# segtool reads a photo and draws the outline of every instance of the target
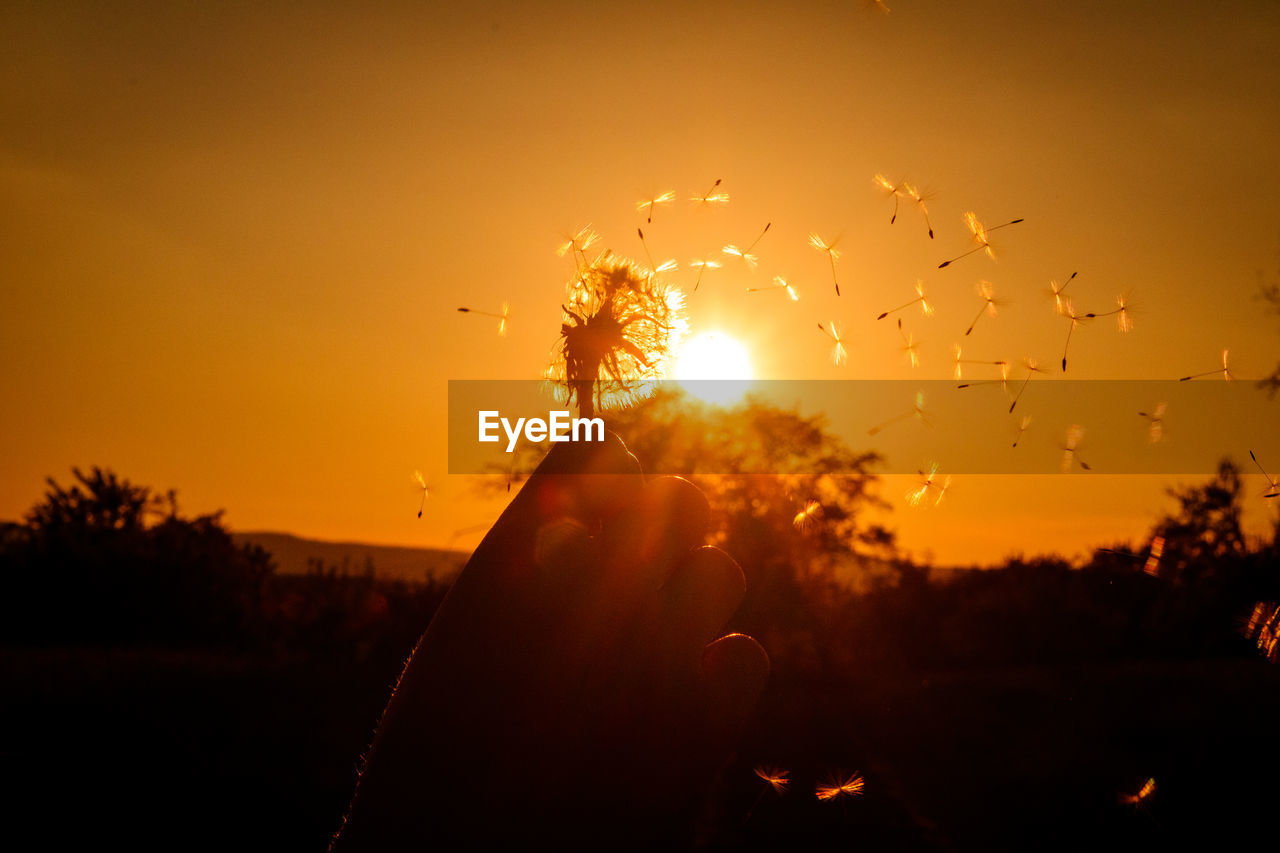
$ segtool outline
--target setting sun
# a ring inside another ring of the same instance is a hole
[[[707,402],[721,404],[732,402],[744,394],[753,378],[753,371],[747,349],[737,340],[721,332],[704,332],[690,338],[681,348],[676,360],[674,376],[690,394]]]

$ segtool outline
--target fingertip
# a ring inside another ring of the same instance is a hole
[[[771,665],[767,652],[754,638],[744,634],[730,634],[708,645],[704,650],[702,664],[709,698],[716,712],[745,718],[763,691],[771,672]]]
[[[705,496],[699,488],[684,478],[673,476],[663,476],[650,481],[646,486],[641,499],[642,509],[663,526],[672,540],[682,545],[681,552],[697,547],[704,541],[710,521],[710,506]]]
[[[688,553],[668,579],[662,590],[664,611],[669,633],[680,638],[687,638],[699,648],[715,637],[739,606],[746,592],[745,577],[739,565],[726,552],[714,547],[702,546]]]
[[[661,477],[648,482],[632,504],[606,529],[607,585],[617,590],[660,590],[686,553],[703,544],[710,517],[709,506],[704,495],[691,483],[678,477]]]

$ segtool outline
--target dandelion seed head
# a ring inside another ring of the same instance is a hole
[[[664,377],[688,325],[683,315],[684,294],[655,273],[648,272],[632,261],[615,256],[605,256],[581,271],[570,283],[562,317],[561,334],[545,377],[556,387],[563,402],[577,401],[581,407],[583,393],[592,394],[591,409],[625,406],[651,393],[653,381]]]

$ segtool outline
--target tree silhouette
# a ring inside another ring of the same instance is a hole
[[[800,415],[751,397],[732,409],[702,404],[666,386],[639,405],[610,416],[610,428],[621,435],[646,472],[683,474],[705,492],[712,506],[711,543],[726,550],[741,564],[747,579],[747,594],[732,627],[760,638],[777,661],[827,668],[837,665],[841,648],[830,641],[848,615],[845,605],[852,591],[895,581],[902,564],[897,560],[893,534],[869,517],[889,506],[876,495],[878,455],[853,451],[829,431],[823,417]],[[818,504],[797,522],[797,515]]]
[[[1152,538],[1163,537],[1164,545],[1159,574],[1176,582],[1192,583],[1219,570],[1225,563],[1242,558],[1247,551],[1240,520],[1241,477],[1239,468],[1231,460],[1220,461],[1216,475],[1203,485],[1169,489],[1167,493],[1179,503],[1177,513],[1165,515],[1152,529]]]
[[[0,580],[7,592],[3,633],[12,639],[106,643],[120,642],[223,643],[244,641],[256,627],[262,584],[273,568],[268,554],[260,548],[236,546],[221,522],[221,512],[183,519],[173,491],[162,496],[96,466],[87,473],[73,468],[75,483],[65,488],[50,477],[45,498],[28,512],[25,525],[6,537],[0,550]]]

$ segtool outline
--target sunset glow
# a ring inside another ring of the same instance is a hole
[[[730,403],[739,398],[747,391],[754,376],[749,354],[744,345],[723,332],[705,332],[692,336],[682,347],[675,362],[674,376],[690,394],[706,402],[721,404]]]
[[[817,851],[1233,850],[1276,835],[1280,789],[1280,296],[1280,2],[892,0],[685,3],[207,2],[0,2],[0,658],[11,810],[53,849],[92,849],[127,814],[131,851],[306,847],[334,852],[471,849]]]

